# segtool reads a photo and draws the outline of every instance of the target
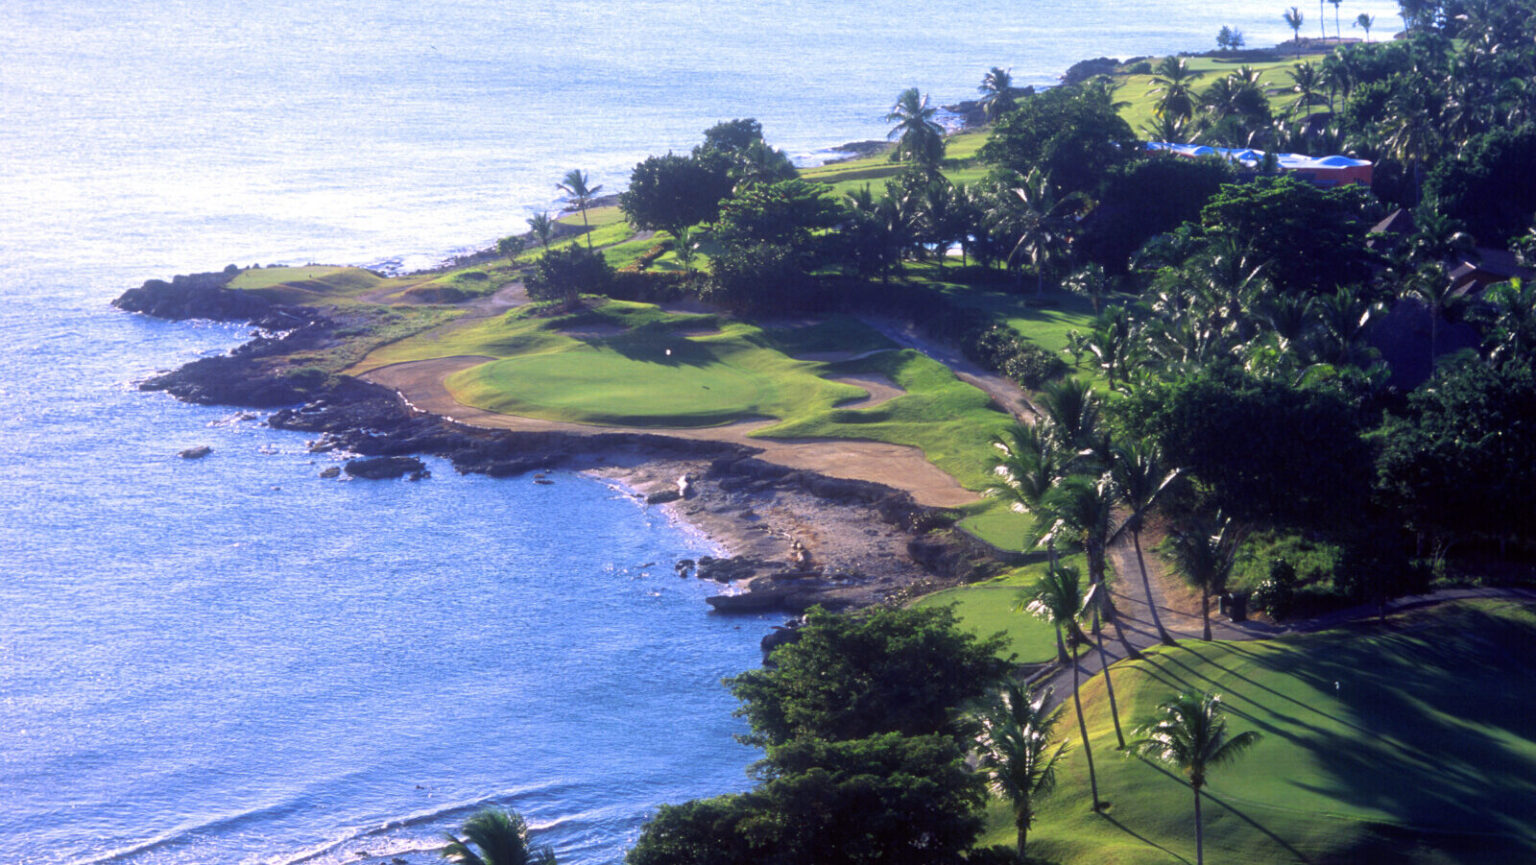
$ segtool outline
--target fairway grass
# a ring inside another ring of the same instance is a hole
[[[1012,570],[994,579],[932,593],[913,602],[912,606],[920,608],[953,605],[962,628],[982,639],[1002,631],[1008,640],[1003,655],[1013,655],[1016,664],[1033,664],[1051,662],[1056,656],[1055,627],[1019,608],[1021,593],[1040,579],[1046,566],[1042,562]],[[1063,557],[1062,562],[1082,569],[1084,565],[1083,556],[1079,554]]]
[[[1513,602],[1477,601],[1443,605],[1394,617],[1384,627],[1371,622],[1319,633],[1252,642],[1183,641],[1176,647],[1153,647],[1145,658],[1112,667],[1123,723],[1134,726],[1177,690],[1200,689],[1222,694],[1231,733],[1256,729],[1264,739],[1236,763],[1210,772],[1205,808],[1206,861],[1224,863],[1511,863],[1536,861],[1536,699],[1536,681],[1530,675],[1530,651],[1536,644],[1536,606]],[[1059,729],[1075,742],[1059,773],[1057,792],[1043,800],[1029,853],[1057,864],[1194,862],[1193,797],[1183,778],[1155,764],[1117,752],[1101,678],[1094,678],[1083,689],[1101,795],[1111,805],[1103,816],[1090,812],[1086,771],[1069,705]],[[1013,830],[1002,809],[995,808],[986,843],[1012,843]]]

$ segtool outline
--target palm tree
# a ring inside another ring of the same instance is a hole
[[[1046,710],[1052,692],[1048,688],[1037,695],[1015,683],[1008,683],[973,715],[978,728],[975,745],[977,764],[994,794],[1006,800],[1012,806],[1017,834],[1017,855],[1024,862],[1027,831],[1033,823],[1035,799],[1050,793],[1055,783],[1055,765],[1067,747],[1065,741],[1052,746],[1054,728],[1061,715],[1061,708]]]
[[[1221,713],[1220,695],[1186,692],[1161,703],[1157,714],[1137,730],[1144,737],[1134,745],[1136,753],[1174,767],[1186,775],[1194,792],[1197,853],[1197,865],[1203,865],[1203,829],[1201,813],[1201,791],[1210,769],[1231,762],[1258,742],[1261,736],[1255,731],[1245,731],[1229,738],[1226,731],[1226,723]]]
[[[1037,295],[1043,294],[1043,278],[1046,265],[1055,259],[1067,240],[1070,222],[1067,218],[1072,208],[1078,204],[1079,196],[1075,193],[1060,198],[1044,174],[1037,166],[1023,180],[1022,185],[1011,190],[1019,203],[1011,209],[1010,214],[1018,239],[1008,258],[1011,263],[1026,257],[1035,270],[1037,281]]]
[[[1079,693],[1079,669],[1075,659],[1076,647],[1086,641],[1078,622],[1085,600],[1080,573],[1076,568],[1053,563],[1049,564],[1046,573],[1028,592],[1030,599],[1026,607],[1030,613],[1053,624],[1059,636],[1065,630],[1068,644],[1073,649],[1074,659],[1070,664],[1073,672],[1073,697],[1079,724],[1080,734],[1090,778],[1092,808],[1096,811],[1101,807],[1092,755]]]
[[[1433,377],[1435,359],[1438,355],[1438,340],[1439,322],[1456,298],[1455,292],[1456,286],[1443,263],[1431,260],[1420,265],[1400,287],[1400,296],[1417,299],[1425,305],[1430,316],[1429,370]]]
[[[565,176],[563,181],[557,184],[557,188],[563,191],[574,200],[582,215],[587,235],[587,243],[590,252],[592,248],[591,230],[586,211],[591,201],[603,188],[601,184],[594,187],[588,187],[588,176],[578,169],[572,169]]]
[[[1479,304],[1474,309],[1488,324],[1484,344],[1490,360],[1497,363],[1514,358],[1529,357],[1536,348],[1536,280],[1515,279],[1492,286],[1485,291]]]
[[[1297,7],[1293,6],[1283,15],[1285,22],[1293,29],[1296,54],[1296,56],[1299,60],[1300,52],[1299,31],[1304,22],[1304,15]]]
[[[1132,512],[1121,528],[1131,533],[1143,584],[1155,628],[1163,644],[1174,645],[1173,639],[1163,626],[1151,588],[1140,540],[1140,535],[1146,515],[1179,477],[1179,470],[1165,465],[1156,446],[1149,443],[1133,442],[1114,447],[1111,474],[1120,498]]]
[[[526,220],[532,233],[547,253],[554,231],[554,222],[547,212],[542,212]]]
[[[928,171],[935,171],[942,158],[944,149],[943,130],[933,119],[938,109],[929,105],[928,97],[921,94],[918,88],[914,87],[903,91],[885,118],[887,122],[896,123],[887,136],[892,139],[898,139],[898,144],[892,154],[892,161],[904,159],[911,161]]]
[[[1159,95],[1154,110],[1159,117],[1186,120],[1194,114],[1196,103],[1192,82],[1200,76],[1190,69],[1185,58],[1171,55],[1163,58],[1153,70],[1153,77],[1150,83],[1154,85],[1147,93]]]
[[[1213,525],[1198,520],[1175,531],[1171,536],[1173,556],[1177,565],[1189,581],[1202,591],[1203,640],[1210,641],[1212,637],[1209,612],[1210,596],[1223,592],[1234,564],[1241,537],[1230,518],[1218,518]]]
[[[551,847],[532,848],[529,844],[526,824],[522,817],[514,812],[487,808],[478,812],[467,820],[461,830],[463,840],[451,833],[444,833],[449,843],[440,850],[443,857],[460,865],[555,865],[556,857]]]
[[[1011,72],[998,67],[992,67],[984,77],[978,91],[982,96],[980,103],[989,122],[994,122],[1013,108],[1015,104]]]
[[[1101,610],[1113,625],[1128,657],[1140,657],[1140,653],[1130,645],[1123,632],[1103,587],[1107,568],[1106,552],[1114,503],[1113,491],[1104,478],[1095,478],[1085,475],[1073,475],[1061,481],[1043,497],[1039,509],[1042,518],[1037,524],[1036,533],[1065,537],[1081,544],[1087,558],[1090,585],[1095,603],[1090,605],[1092,631],[1099,654],[1118,742],[1124,748],[1125,742],[1118,718],[1117,704],[1099,620]]]
[[[1095,263],[1089,263],[1071,273],[1063,282],[1063,287],[1072,293],[1087,297],[1091,303],[1095,316],[1099,315],[1103,301],[1109,290],[1109,283],[1102,265]]]
[[[1288,72],[1293,84],[1292,91],[1298,94],[1298,98],[1291,108],[1294,113],[1304,113],[1307,108],[1319,101],[1318,91],[1322,85],[1320,72],[1318,68],[1310,63],[1300,63]]]
[[[1341,40],[1341,34],[1339,16],[1339,11],[1342,1],[1343,0],[1328,0],[1329,3],[1335,7],[1336,29],[1336,40]]]
[[[1366,13],[1360,13],[1354,21],[1353,26],[1361,28],[1365,31],[1366,41],[1370,43],[1370,31],[1374,23],[1374,18]]]

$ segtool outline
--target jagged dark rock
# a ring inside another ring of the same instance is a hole
[[[191,460],[200,459],[210,455],[213,451],[212,447],[207,445],[199,445],[182,450],[178,454],[181,458]]]
[[[394,479],[413,474],[412,480],[420,480],[424,475],[425,466],[421,460],[412,457],[394,456],[383,456],[355,459],[346,463],[344,469],[349,476],[366,479]]]

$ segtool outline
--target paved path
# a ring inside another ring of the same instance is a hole
[[[1123,533],[1109,548],[1110,563],[1119,576],[1110,592],[1127,642],[1137,651],[1159,644],[1129,533]],[[1375,604],[1366,604],[1280,625],[1256,621],[1234,623],[1211,611],[1212,638],[1218,640],[1249,640],[1270,638],[1286,634],[1314,632],[1376,617],[1380,612]],[[1176,640],[1199,640],[1202,636],[1202,620],[1198,610],[1199,597],[1193,597],[1193,607],[1185,598],[1187,594],[1157,555],[1146,555],[1152,598],[1164,626]],[[1516,588],[1461,588],[1399,598],[1386,604],[1387,614],[1451,601],[1479,598],[1500,598],[1536,601],[1536,590]],[[1041,674],[1036,682],[1053,688],[1052,704],[1058,704],[1071,695],[1072,671],[1069,666],[1056,665]],[[1076,660],[1082,684],[1103,670],[1098,651],[1082,652]],[[1107,624],[1103,625],[1105,653],[1111,666],[1126,657],[1125,647],[1116,638],[1115,630]],[[1179,599],[1170,603],[1170,595]]]

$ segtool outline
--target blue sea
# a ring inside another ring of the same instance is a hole
[[[646,154],[689,149],[718,120],[756,116],[773,144],[810,163],[840,142],[884,137],[883,114],[901,88],[919,86],[939,104],[970,98],[989,66],[1012,67],[1017,82],[1046,85],[1076,59],[1210,48],[1221,25],[1237,27],[1257,46],[1291,35],[1271,3],[973,0],[963,3],[593,0],[556,3],[164,0],[8,0],[0,12],[0,410],[0,865],[77,862],[168,863],[433,862],[442,835],[482,805],[514,808],[572,865],[618,862],[656,805],[746,788],[755,752],[733,741],[743,727],[719,679],[755,666],[772,619],[713,617],[702,600],[712,587],[672,576],[673,561],[711,551],[710,543],[596,480],[561,474],[551,486],[459,476],[443,463],[422,483],[326,481],[318,476],[334,459],[236,409],[189,406],[133,386],[158,370],[232,348],[248,336],[239,325],[159,322],[111,310],[108,300],[145,279],[239,263],[357,263],[395,270],[421,268],[524,228],[528,215],[557,206],[555,181],[576,167],[613,192]],[[1377,38],[1397,27],[1395,2],[1345,2],[1343,31],[1360,11],[1377,16]],[[206,443],[213,455],[186,462],[176,452]]]

